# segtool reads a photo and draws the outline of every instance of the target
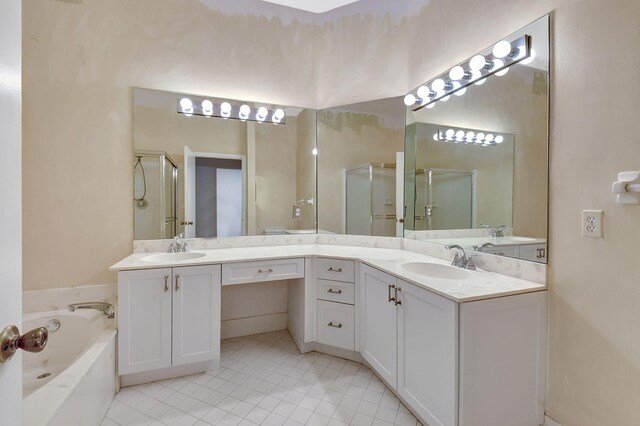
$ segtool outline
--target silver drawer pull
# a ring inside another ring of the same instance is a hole
[[[329,322],[328,325],[330,327],[338,328],[342,328],[344,326],[341,323],[337,324],[337,325],[332,322]]]
[[[264,270],[260,269],[259,268],[258,273],[272,273],[273,271],[270,267],[268,270]]]
[[[329,267],[328,270],[330,272],[337,272],[339,273],[343,271],[342,268],[334,269],[333,267]]]
[[[327,290],[327,293],[338,294],[342,294],[342,290],[337,290],[337,291],[330,288],[330,289]]]
[[[166,275],[164,277],[164,292],[167,292],[169,289],[168,281],[170,276]]]

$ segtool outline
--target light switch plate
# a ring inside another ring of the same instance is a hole
[[[582,236],[586,237],[595,238],[603,238],[603,210],[582,210]]]

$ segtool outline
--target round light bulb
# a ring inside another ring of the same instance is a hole
[[[438,92],[442,91],[445,87],[445,83],[444,80],[440,79],[437,79],[433,81],[431,87],[433,91]]]
[[[434,132],[433,138],[435,141],[439,141],[439,136],[437,132],[435,134]]]
[[[317,156],[318,152],[318,149],[317,148],[313,148],[312,153],[312,155]]]
[[[495,73],[496,76],[503,76],[507,74],[509,72],[510,68],[509,67],[502,69],[502,70]]]
[[[497,135],[494,140],[497,144],[499,144],[503,142],[504,141],[504,137],[501,135]]]
[[[462,130],[460,130],[456,132],[456,139],[461,140],[465,137],[465,132]]]
[[[416,102],[416,97],[412,94],[407,94],[404,98],[404,104],[407,106],[411,106],[415,104]]]
[[[274,116],[280,120],[282,120],[283,119],[285,115],[285,111],[284,110],[279,108],[275,111]]]
[[[435,102],[433,102],[427,105],[426,106],[427,109],[430,109],[435,107]]]
[[[213,114],[213,103],[209,100],[203,100],[201,104],[203,112],[205,115],[210,116]]]
[[[483,79],[476,81],[474,84],[479,86],[484,84],[486,82],[486,78],[483,78]]]
[[[230,114],[232,108],[231,104],[227,102],[223,102],[220,107],[221,109],[221,115],[224,117],[228,117]]]
[[[467,92],[467,88],[466,87],[459,90],[454,93],[457,96],[462,96]]]
[[[193,109],[193,105],[192,101],[188,98],[182,98],[180,101],[180,106],[183,112],[191,112]]]
[[[427,86],[423,85],[418,88],[417,93],[418,97],[424,100],[429,98],[431,94],[431,92]]]
[[[479,143],[483,142],[485,138],[485,134],[481,132],[479,132],[478,134],[477,132],[476,139],[477,143]]]
[[[507,56],[511,53],[512,50],[511,43],[505,40],[503,40],[499,42],[493,47],[493,55],[497,58],[503,58]]]
[[[488,142],[490,142],[494,140],[494,135],[492,134],[487,134],[485,137],[485,141]]]
[[[449,100],[450,99],[450,95],[449,95],[442,97],[440,100],[440,101],[445,102]]]
[[[251,109],[248,105],[244,104],[240,107],[239,112],[240,118],[245,119],[249,116]]]
[[[260,107],[258,110],[256,117],[259,121],[263,121],[266,117],[268,114],[268,109],[265,107]]]
[[[504,66],[504,61],[503,61],[500,59],[494,59],[493,61],[493,65],[491,69],[492,72],[495,71]]]
[[[478,71],[482,69],[486,66],[486,58],[482,55],[476,55],[470,60],[469,65],[472,71]]]
[[[521,61],[521,64],[525,64],[525,65],[530,63],[535,59],[536,55],[536,51],[532,48],[531,48],[529,57]],[[523,51],[524,53],[524,50]]]
[[[451,129],[449,129],[445,132],[445,136],[448,138],[453,138],[453,137],[455,134],[455,130]]]
[[[458,65],[452,68],[449,73],[449,77],[453,80],[460,80],[464,77],[465,73],[463,67]]]

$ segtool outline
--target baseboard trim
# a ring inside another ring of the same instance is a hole
[[[216,360],[202,362],[191,364],[169,367],[162,369],[136,373],[120,376],[120,386],[125,387],[162,380],[176,378],[204,372],[219,369],[220,367],[220,359],[214,359]]]
[[[545,421],[543,425],[544,426],[562,426],[562,425],[554,420],[550,417],[546,415],[545,416]]]
[[[276,313],[244,318],[225,320],[221,321],[221,339],[226,339],[270,332],[284,330],[288,328],[288,314],[286,313]]]

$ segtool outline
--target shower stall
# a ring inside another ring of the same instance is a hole
[[[355,235],[384,236],[394,237],[396,233],[396,164],[378,163],[372,163],[367,165],[345,171],[346,191],[346,234]]]
[[[134,215],[134,239],[138,240],[155,239],[171,239],[177,234],[177,203],[178,169],[177,164],[164,152],[139,151],[134,153],[133,161],[134,177],[134,197],[133,201]]]
[[[466,229],[473,228],[474,216],[474,172],[465,171],[434,169],[417,169],[415,176],[415,230],[435,230]]]

